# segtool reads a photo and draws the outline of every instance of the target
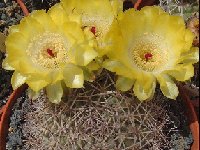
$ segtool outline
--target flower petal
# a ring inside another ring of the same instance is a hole
[[[10,35],[12,33],[19,32],[19,25],[12,25],[14,26],[10,26],[8,31]]]
[[[103,44],[102,41],[103,38],[109,30],[112,23],[112,22],[117,15],[121,10],[122,13],[123,3],[121,0],[94,0],[96,1],[86,0],[77,1],[71,0],[61,0],[61,3],[65,9],[68,15],[72,15],[70,14],[76,15],[80,15],[82,20],[81,23],[82,23],[82,27],[95,27],[96,30],[98,35],[96,39],[97,39],[100,45]]]
[[[183,54],[179,60],[179,63],[192,63],[193,64],[198,62],[199,60],[199,48],[197,47],[192,47],[191,50],[186,53]]]
[[[75,54],[75,61],[77,65],[84,66],[88,65],[90,62],[98,56],[98,53],[92,48],[87,45],[84,45],[76,47]]]
[[[78,44],[83,43],[85,39],[84,34],[82,30],[80,25],[75,22],[66,22],[68,23],[61,24],[59,29],[60,29],[61,34],[66,38],[70,45],[71,47],[74,44]]]
[[[63,91],[62,86],[60,81],[56,82],[58,83],[48,85],[46,88],[47,96],[49,98],[50,102],[55,103],[57,104],[61,102],[61,99],[63,95]]]
[[[23,76],[18,72],[15,71],[12,76],[11,81],[12,86],[14,90],[21,86],[21,85],[25,83],[27,78]]]
[[[142,74],[143,78],[139,79],[136,80],[134,84],[133,90],[135,95],[136,95],[139,100],[143,101],[148,99],[152,97],[153,94],[154,96],[156,84],[155,78],[151,75],[149,75],[145,74],[147,75],[143,75]]]
[[[65,9],[68,14],[71,13],[75,13],[82,14],[84,16],[89,15],[87,16],[92,16],[96,15],[101,16],[107,18],[113,15],[114,7],[116,9],[114,5],[112,9],[111,5],[110,0],[97,0],[93,1],[87,0],[76,1],[72,0],[61,0],[61,2]],[[122,5],[122,3],[118,3],[120,4]],[[122,6],[119,6],[120,7],[122,8]]]
[[[64,12],[63,8],[60,3],[55,4],[53,7],[52,7],[49,9],[48,13],[51,17],[54,22],[57,26],[58,27],[63,24],[69,21],[65,11]]]
[[[39,92],[35,92],[30,88],[27,89],[29,99],[34,100],[36,100],[39,96],[40,93]]]
[[[33,11],[30,15],[30,16],[40,23],[44,28],[46,31],[52,32],[56,32],[57,30],[57,28],[55,24],[51,18],[45,11],[46,10],[37,10]]]
[[[63,78],[63,73],[62,69],[55,69],[57,70],[52,70],[50,74],[52,83],[57,83],[55,82],[59,81],[63,80],[64,76]]]
[[[176,99],[176,96],[177,98],[179,92],[178,89],[178,88],[174,82],[169,76],[164,74],[161,74],[157,76],[157,79],[160,84],[160,87],[163,94],[167,97],[171,99]]]
[[[90,62],[87,66],[87,68],[91,71],[95,71],[100,69],[101,67],[97,59],[93,60],[95,61]]]
[[[123,1],[119,0],[110,0],[110,3],[112,7],[113,12],[117,17],[117,14],[123,11]]]
[[[7,59],[4,59],[2,63],[2,67],[7,70],[16,70],[11,66],[10,66]]]
[[[26,82],[29,86],[34,92],[37,92],[48,85],[50,83],[44,79],[40,79],[42,78],[40,76],[36,77],[34,76],[30,76],[32,77],[27,78]]]
[[[134,80],[131,80],[131,79],[120,76],[119,76],[116,82],[116,88],[119,90],[123,91],[127,91],[131,89],[134,83]]]
[[[128,68],[118,61],[114,60],[106,60],[105,62],[104,60],[103,67],[110,71],[115,72],[119,75],[132,79],[133,79],[133,75],[134,76]]]
[[[95,80],[95,76],[94,72],[88,69],[88,67],[86,68],[87,67],[82,67],[83,72],[84,76],[84,80],[86,81],[93,82]]]
[[[12,55],[17,56],[20,55],[18,56],[23,56],[26,54],[24,53],[28,46],[28,41],[24,35],[22,34],[20,33],[22,32],[14,32],[16,33],[9,34],[7,38],[5,43],[6,47],[6,48],[7,53],[11,56]]]
[[[176,67],[172,70],[168,70],[164,72],[170,75],[176,79],[176,80],[180,81],[184,81],[188,80],[192,77],[194,76],[194,68],[192,64],[182,64],[175,66]]]
[[[44,32],[44,29],[38,21],[30,16],[24,18],[20,21],[19,28],[19,32],[28,40],[30,40],[35,36]]]
[[[64,75],[64,81],[67,87],[74,88],[79,88],[83,87],[84,79],[83,73],[82,69],[81,69],[74,65],[68,65],[68,66],[64,68],[63,75],[64,73],[63,77]]]
[[[192,47],[193,40],[195,36],[189,29],[186,29],[185,32],[185,37],[184,41],[185,39],[185,44],[183,50],[183,52],[187,52],[188,51],[189,52],[191,47]]]

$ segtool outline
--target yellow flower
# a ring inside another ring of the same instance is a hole
[[[41,10],[32,12],[29,16],[21,20],[20,24],[10,28],[10,32],[7,38],[6,42],[6,46],[7,58],[4,60],[3,65],[5,69],[14,69],[15,71],[13,75],[11,80],[13,88],[15,89],[20,86],[24,83],[27,83],[32,90],[36,92],[40,90],[45,87],[49,98],[51,102],[56,103],[60,102],[61,98],[63,94],[63,85],[71,88],[79,88],[83,87],[84,79],[83,71],[80,67],[88,65],[97,55],[97,52],[94,51],[92,46],[90,46],[90,41],[84,37],[85,35],[81,28],[80,24],[67,16],[60,4],[58,4],[53,7],[46,13],[45,10]]]
[[[189,80],[194,74],[194,69],[192,64],[198,62],[198,48],[191,48],[194,36],[185,26],[183,19],[179,16],[170,16],[158,7],[145,7],[140,11],[136,11],[133,9],[127,11],[118,17],[118,22],[113,23],[112,29],[109,34],[109,40],[111,44],[109,47],[110,51],[108,54],[109,59],[104,62],[104,67],[111,71],[116,72],[119,76],[116,85],[120,90],[125,91],[130,90],[134,84],[133,90],[135,95],[141,100],[145,100],[151,98],[154,94],[157,80],[159,82],[161,90],[165,96],[175,100],[178,94],[178,89],[174,81],[175,80],[182,81]]]
[[[105,44],[105,35],[107,34],[114,19],[118,14],[118,13],[122,12],[123,8],[123,4],[122,0],[80,0],[82,1],[74,0],[61,0],[61,2],[67,13],[68,14],[73,14],[74,16],[78,16],[80,15],[82,23],[82,27],[87,35],[91,38],[95,38],[97,41],[96,47],[95,47],[97,51],[101,56],[105,54],[106,53]]]

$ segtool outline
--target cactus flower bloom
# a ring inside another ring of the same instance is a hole
[[[43,88],[46,88],[47,95],[50,101],[54,103],[59,103],[63,94],[63,87],[75,88],[79,88],[83,87],[84,79],[83,71],[81,68],[87,65],[97,56],[97,52],[94,51],[93,46],[90,46],[92,42],[85,38],[86,37],[79,23],[75,21],[76,19],[71,18],[67,16],[60,4],[56,4],[55,6],[50,9],[47,13],[43,10],[33,11],[29,16],[22,19],[19,25],[12,26],[6,41],[6,50],[7,56],[3,63],[5,69],[15,70],[11,80],[12,85],[15,90],[17,88],[26,82],[33,91],[37,92]]]
[[[61,2],[66,11],[67,14],[80,15],[82,23],[82,28],[86,31],[90,31],[90,34],[86,34],[90,37],[94,37],[97,41],[96,47],[95,47],[100,56],[105,55],[106,51],[104,43],[105,37],[108,32],[113,21],[117,16],[118,14],[119,13],[123,11],[123,1],[121,0],[80,0],[82,1],[74,0],[61,0]]]
[[[198,62],[198,48],[192,48],[192,44],[194,36],[189,30],[185,28],[184,20],[179,16],[171,16],[158,7],[145,7],[138,11],[131,9],[119,16],[118,20],[113,25],[109,35],[109,41],[111,44],[109,47],[110,52],[106,55],[110,58],[104,62],[104,67],[107,69],[119,75],[116,85],[119,90],[126,91],[133,87],[134,94],[142,101],[151,98],[154,94],[157,81],[159,82],[162,93],[167,97],[175,100],[178,94],[178,89],[175,83],[175,80],[180,81],[185,81],[190,79],[194,74],[194,70],[193,63]]]

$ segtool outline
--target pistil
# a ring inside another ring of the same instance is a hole
[[[93,26],[93,28],[92,26],[90,30],[95,36],[96,32],[96,27]]]
[[[47,52],[51,57],[55,57],[55,54],[52,52],[54,51],[48,48],[47,51]]]
[[[152,59],[153,55],[150,53],[146,53],[144,56],[147,62],[148,61],[151,59]]]

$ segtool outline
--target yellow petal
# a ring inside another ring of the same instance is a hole
[[[63,8],[60,3],[58,3],[56,4],[52,7],[49,9],[48,13],[51,17],[54,22],[57,26],[57,27],[61,27],[59,26],[69,21],[65,11],[64,12]]]
[[[57,83],[48,85],[46,88],[47,96],[49,98],[50,102],[55,103],[57,104],[61,102],[61,99],[63,95],[63,90],[61,84],[61,83],[59,80]]]
[[[191,50],[183,54],[182,55],[179,60],[178,62],[181,63],[192,63],[193,64],[198,62],[199,60],[199,48],[197,47],[192,47]]]
[[[52,83],[57,83],[55,82],[59,81],[63,80],[64,76],[63,78],[63,73],[62,69],[54,69],[56,70],[52,70],[50,73]]]
[[[44,32],[44,29],[42,25],[35,19],[30,16],[23,18],[20,22],[19,26],[19,30],[21,34],[23,34],[24,37],[28,40],[30,40],[35,36]]]
[[[77,46],[75,49],[75,54],[74,52],[75,56],[75,60],[77,65],[84,66],[88,65],[90,62],[98,56],[98,53],[92,48],[87,45],[80,45],[82,46]]]
[[[63,6],[67,12],[68,14],[74,12],[72,13],[77,13],[85,15],[93,16],[95,15],[99,15],[103,17],[107,17],[111,15],[113,15],[113,11],[109,0],[94,0],[96,1],[86,0],[77,1],[71,0],[61,0],[61,2]]]
[[[105,62],[104,60],[103,67],[110,71],[115,72],[119,75],[132,79],[133,79],[134,74],[132,74],[128,68],[118,61],[112,60],[106,60]]]
[[[63,23],[65,24],[61,25],[60,24],[62,32],[67,38],[72,37],[73,37],[74,41],[75,40],[74,42],[78,43],[82,43],[84,40],[84,34],[82,30],[80,25],[75,22],[66,22],[68,23]],[[73,44],[75,43],[70,43]]]
[[[134,84],[133,90],[135,95],[136,95],[139,100],[143,101],[148,99],[152,97],[153,94],[154,96],[156,84],[155,78],[151,75],[145,74],[147,75],[140,75],[142,76],[141,79],[137,79]]]
[[[2,65],[3,68],[7,70],[16,70],[11,66],[10,66],[7,59],[4,59]]]
[[[14,26],[10,26],[8,31],[10,35],[12,33],[19,32],[19,25],[12,25]]]
[[[116,82],[116,88],[119,90],[123,91],[127,91],[131,89],[134,83],[134,80],[131,80],[131,79],[120,76],[119,76]]]
[[[36,10],[34,11],[29,15],[42,25],[47,32],[56,32],[57,30],[56,24],[54,23],[52,19],[45,11],[46,10]]]
[[[185,44],[184,38],[185,34],[185,27],[183,19],[180,17],[174,16],[170,16],[161,9],[162,8],[156,7],[145,7],[140,11],[136,11],[132,9],[129,10],[125,12],[122,16],[120,22],[119,20],[119,24],[123,37],[127,40],[125,41],[127,48],[128,48],[132,47],[134,39],[135,39],[142,36],[147,33],[148,34],[155,34],[163,38],[163,43],[161,44],[166,44],[170,51],[173,51],[173,53],[177,53],[178,56],[182,49]]]
[[[195,36],[189,29],[186,29],[185,32],[185,37],[184,41],[185,39],[185,44],[183,48],[183,52],[187,52],[188,51],[189,52],[191,47],[192,47],[193,40]]]
[[[122,34],[120,30],[121,29],[117,21],[116,20],[114,21],[113,22],[110,30],[103,39],[103,44],[99,44],[100,50],[98,50],[99,55],[102,56],[106,54],[110,57],[113,58],[119,58],[120,54],[123,54],[124,50],[123,43],[124,45],[124,37],[123,39]]]
[[[176,79],[176,80],[181,81],[185,81],[190,79],[190,78],[194,76],[194,68],[192,64],[191,63],[189,64],[180,64],[176,66],[175,67],[174,69],[165,71],[165,73],[170,75]]]
[[[86,81],[93,82],[95,80],[95,76],[94,72],[85,67],[82,67],[83,72],[84,76],[84,80]]]
[[[123,1],[119,0],[110,0],[110,1],[114,15],[118,16],[116,15],[123,11]]]
[[[122,12],[122,2],[120,2],[117,0],[111,0],[113,1],[107,0],[94,0],[96,1],[86,0],[77,1],[71,0],[62,0],[61,2],[67,13],[68,14],[77,14],[81,15],[82,21],[82,26],[89,26],[87,27],[95,26],[98,32],[99,30],[102,38],[109,30],[110,26],[111,25],[114,18],[114,16],[116,16],[120,8]]]
[[[7,38],[5,43],[6,47],[6,50],[10,57],[11,56],[24,56],[25,54],[25,50],[27,49],[28,45],[28,41],[24,35],[19,32],[14,32],[16,33],[9,34]]]
[[[27,78],[23,76],[18,72],[15,71],[12,76],[11,81],[12,86],[14,90],[21,86],[21,85],[25,83]]]
[[[49,82],[43,79],[42,79],[38,76],[39,77],[32,76],[28,78],[27,78],[26,82],[31,89],[35,92],[37,92],[45,87],[49,84]]]
[[[63,74],[64,78],[64,81],[67,87],[74,88],[79,88],[83,87],[84,80],[83,71],[81,69],[74,65],[68,65],[68,66],[64,68]]]
[[[12,64],[11,67],[12,65],[15,69],[16,70],[23,73],[24,74],[37,74],[38,72],[38,76],[40,74],[44,74],[46,73],[45,70],[40,70],[42,69],[35,67],[37,66],[34,66],[30,59],[27,57],[20,57],[18,58],[18,62],[17,64],[13,64],[15,62],[16,57],[14,58],[13,56],[12,60],[9,60],[9,64]],[[11,59],[10,56],[7,58]],[[10,61],[14,60],[13,61],[13,62]]]
[[[178,89],[178,88],[174,82],[169,76],[164,74],[161,74],[157,76],[157,79],[160,84],[160,86],[161,90],[165,97],[166,96],[168,98],[172,99],[176,99],[176,96],[177,98],[179,92]]]
[[[99,63],[97,63],[99,62],[95,60],[91,62],[87,65],[87,67],[90,71],[94,71],[100,69],[101,67]]]
[[[18,58],[17,60],[16,57],[10,57],[9,55],[6,59],[8,60],[6,60],[8,64],[8,65],[12,67],[13,68],[15,69],[13,70],[18,70],[15,68],[20,68],[20,64],[19,66],[20,62]],[[6,67],[6,63],[5,66]],[[3,67],[4,67],[4,66],[3,65]],[[7,68],[5,68],[5,69],[6,69]]]
[[[36,100],[39,96],[40,93],[38,92],[34,92],[32,89],[28,88],[28,91],[27,89],[29,99],[34,100]]]
[[[80,15],[76,14],[69,14],[68,17],[70,21],[75,22],[79,24],[82,24],[82,20],[80,19],[82,19]]]

